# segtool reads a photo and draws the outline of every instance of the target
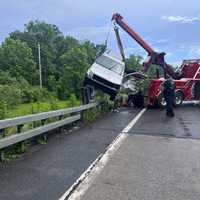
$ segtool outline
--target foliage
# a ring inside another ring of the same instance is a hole
[[[42,90],[39,86],[29,87],[30,86],[22,88],[22,95],[23,103],[29,103],[31,102],[46,101],[47,99],[52,100],[50,99],[55,99],[55,98],[52,93],[49,92],[46,88],[42,88]]]
[[[128,59],[127,58],[125,62],[126,64],[126,71],[133,70],[138,71],[142,71],[143,69],[143,68],[140,62],[141,62],[142,58],[141,56],[130,55]]]
[[[80,101],[76,98],[75,94],[71,94],[67,102],[67,107],[71,107],[80,106]]]
[[[55,106],[57,110],[58,109],[62,109],[67,108],[70,103],[69,101],[65,101],[53,100],[54,106],[52,106],[52,102],[50,101],[43,102],[39,102],[23,104],[19,105],[14,108],[10,109],[7,109],[6,116],[8,118],[9,118],[26,115],[36,113],[44,112],[48,111],[55,110]],[[79,103],[80,105],[80,102]]]
[[[17,87],[13,85],[9,86],[10,85],[0,85],[0,100],[6,103],[8,107],[12,107],[14,106],[22,103],[22,95],[21,90]]]
[[[30,49],[26,43],[22,42],[19,40],[14,40],[10,38],[7,38],[2,44],[0,47],[0,70],[6,72],[8,72],[11,76],[16,78],[17,79],[21,77],[23,77],[31,84],[37,84],[37,73],[36,65],[33,59],[32,50]]]
[[[0,100],[0,120],[5,118],[6,117],[7,109],[7,105],[5,101],[4,100]]]

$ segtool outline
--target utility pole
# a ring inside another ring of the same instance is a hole
[[[40,47],[40,43],[38,43],[38,57],[39,71],[40,85],[41,90],[42,88],[42,74],[41,61],[41,55],[40,50],[41,52]]]

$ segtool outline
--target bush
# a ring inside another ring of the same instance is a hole
[[[80,102],[75,95],[76,94],[71,94],[67,102],[67,107],[73,107],[81,105],[80,104]]]
[[[14,106],[22,103],[22,91],[20,89],[13,85],[0,85],[0,100],[4,102],[6,102],[6,103],[8,107],[12,107]]]
[[[6,117],[7,109],[7,105],[5,101],[1,100],[0,103],[0,120],[5,118]]]
[[[48,89],[42,88],[42,90],[39,86],[36,86],[32,87],[26,87],[22,89],[22,95],[23,103],[27,103],[40,101],[44,101],[51,98],[56,98],[48,91],[46,90]]]

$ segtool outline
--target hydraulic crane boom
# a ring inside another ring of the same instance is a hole
[[[116,25],[114,28],[114,29],[116,37],[118,47],[120,51],[121,56],[123,61],[125,62],[125,55],[123,46],[121,40],[119,33],[119,29]]]
[[[145,71],[147,71],[149,67],[153,64],[161,66],[168,75],[175,79],[180,79],[181,76],[182,75],[176,72],[175,72],[172,66],[166,63],[164,58],[165,54],[164,52],[160,53],[158,53],[151,48],[143,39],[143,38],[138,35],[123,19],[123,18],[120,14],[116,13],[114,14],[113,15],[112,20],[116,23],[126,32],[141,46],[147,51],[149,58],[149,59],[147,62],[143,63],[144,68],[145,66]],[[118,46],[120,46],[120,42],[119,33],[117,36],[118,30],[117,32],[115,31],[118,43]],[[122,43],[120,48],[122,48],[123,48]],[[120,49],[120,52],[123,52],[122,49]]]

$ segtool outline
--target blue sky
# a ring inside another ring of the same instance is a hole
[[[169,63],[175,64],[184,59],[196,58],[200,58],[200,1],[194,0],[187,1],[181,0],[137,0],[139,1],[129,0],[60,0],[0,0],[0,6],[1,10],[0,15],[1,20],[0,27],[0,42],[2,42],[9,33],[15,30],[23,30],[24,24],[31,20],[42,20],[52,24],[56,24],[65,35],[71,35],[81,40],[88,39],[96,43],[104,43],[109,27],[111,17],[113,12],[119,12],[130,25],[137,32],[157,51],[164,51],[168,54],[166,58]],[[125,33],[121,30],[121,34],[125,50],[127,56],[130,54],[136,54],[145,55],[145,52]],[[109,41],[109,47],[117,52],[115,39],[112,32]]]

